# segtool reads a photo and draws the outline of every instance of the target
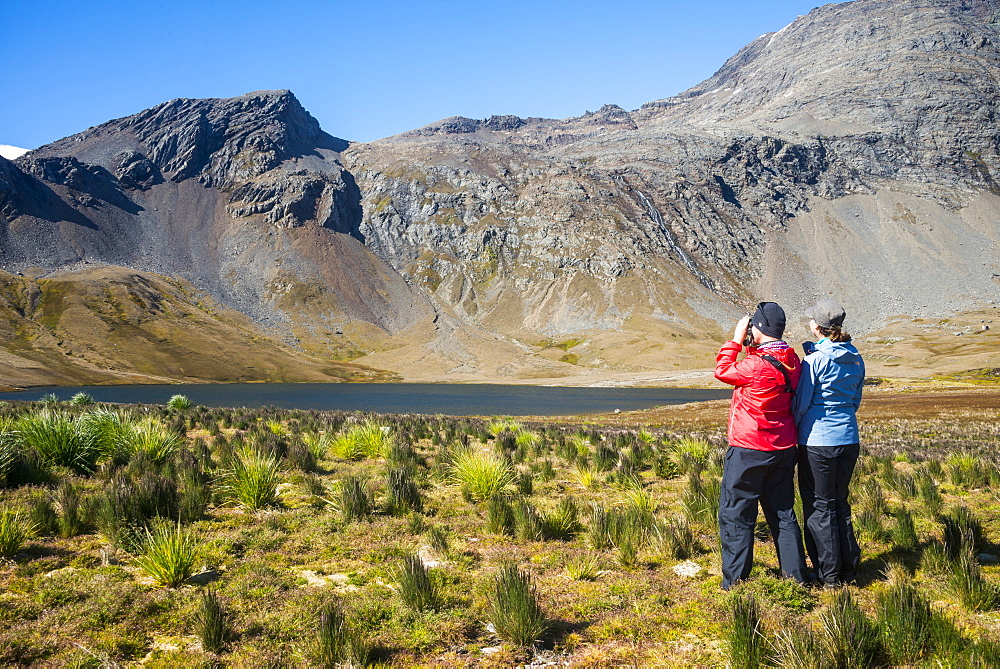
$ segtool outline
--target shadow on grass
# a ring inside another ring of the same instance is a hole
[[[580,633],[592,625],[594,621],[583,621],[571,622],[564,620],[548,620],[549,627],[545,634],[540,640],[539,647],[545,650],[550,650],[554,649],[557,643],[571,634]]]

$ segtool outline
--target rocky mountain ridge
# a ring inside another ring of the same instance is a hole
[[[310,360],[353,359],[415,379],[589,378],[612,372],[651,372],[711,365],[712,341],[723,338],[731,320],[759,299],[778,299],[793,313],[819,295],[838,295],[862,330],[873,331],[896,315],[944,315],[996,303],[1000,198],[993,176],[1000,162],[997,102],[1000,98],[1000,0],[857,0],[824,6],[743,48],[703,85],[630,112],[614,105],[565,120],[495,116],[482,120],[453,117],[384,140],[356,145],[326,134],[289,91],[264,91],[229,99],[171,101],[37,149],[12,162],[0,158],[0,266],[9,272],[124,267],[186,281]]]

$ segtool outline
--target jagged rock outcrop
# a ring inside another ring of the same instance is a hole
[[[34,150],[13,163],[0,159],[0,261],[8,271],[37,266],[52,270],[83,263],[119,265],[182,278],[296,347],[322,357],[356,357],[421,378],[537,377],[711,364],[706,338],[720,337],[732,318],[761,298],[779,299],[793,312],[819,295],[837,294],[867,330],[898,314],[943,314],[996,301],[994,275],[1000,271],[998,101],[1000,97],[1000,0],[857,0],[823,7],[749,44],[699,87],[630,111],[611,104],[570,119],[451,117],[375,143],[353,144],[328,136],[289,91],[263,91],[230,99],[174,100]],[[546,342],[582,342],[572,356],[556,355]]]

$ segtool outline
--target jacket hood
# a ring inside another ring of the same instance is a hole
[[[857,361],[861,356],[855,347],[852,342],[834,342],[830,340],[824,340],[816,344],[816,350],[836,362],[841,363],[849,363]]]

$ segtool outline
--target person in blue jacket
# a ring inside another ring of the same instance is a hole
[[[842,327],[846,314],[841,305],[829,300],[820,300],[806,312],[810,330],[819,342],[805,342],[802,369],[793,404],[799,447],[799,484],[803,507],[806,550],[816,572],[817,580],[830,587],[854,581],[860,560],[860,550],[853,528],[848,494],[849,486],[859,454],[860,442],[856,413],[861,401],[865,374],[863,359]]]

